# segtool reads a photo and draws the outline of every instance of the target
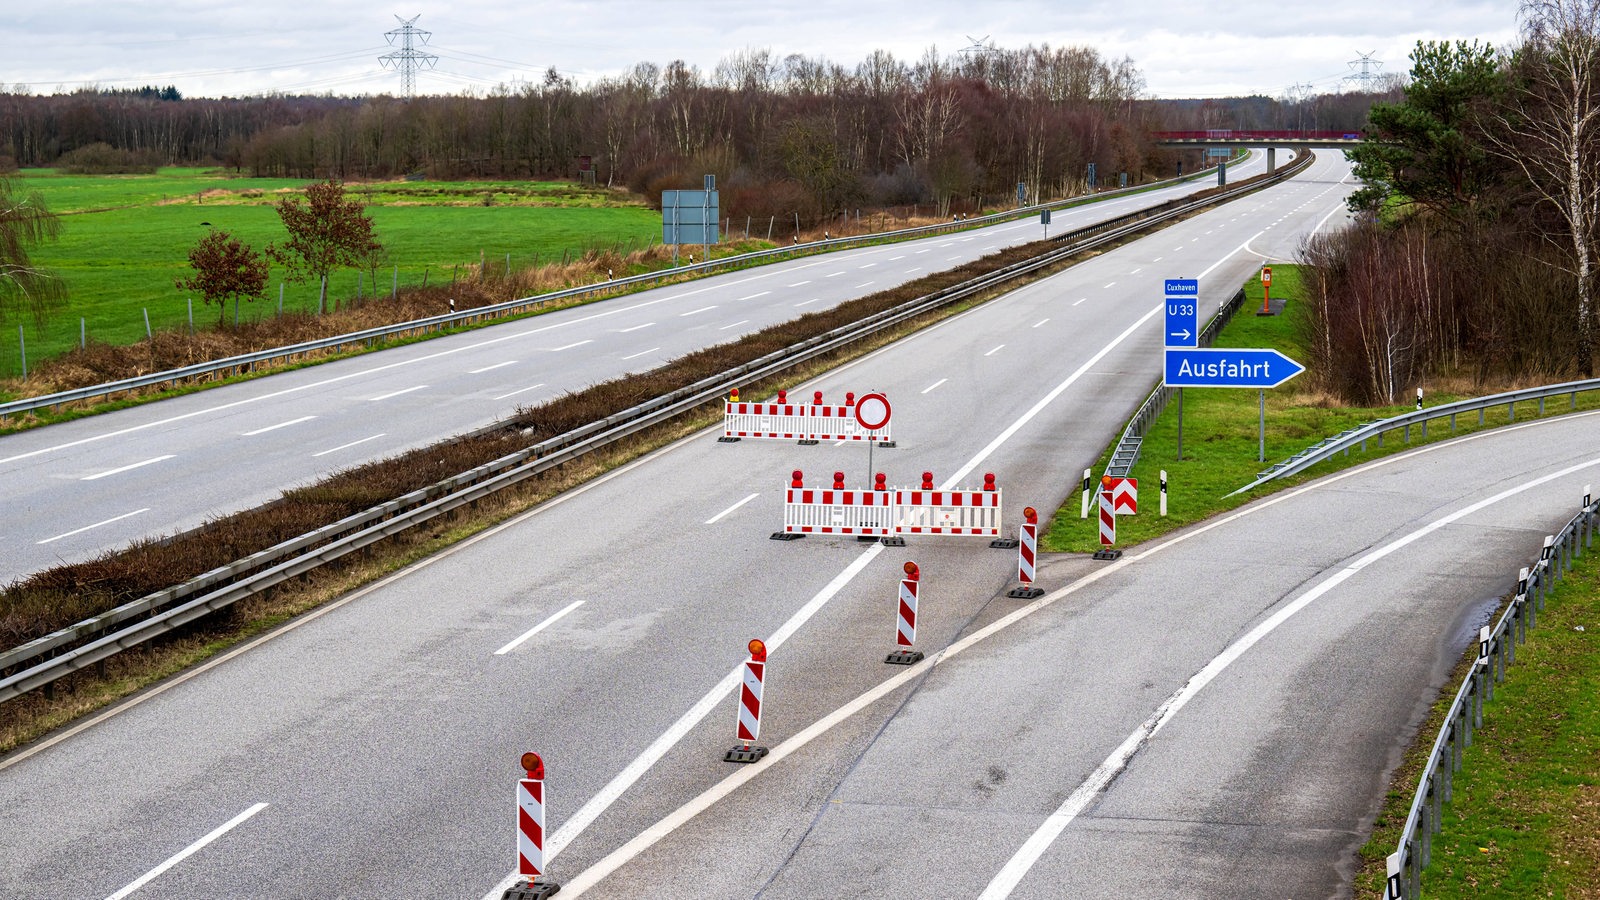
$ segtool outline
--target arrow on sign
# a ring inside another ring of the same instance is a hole
[[[1273,349],[1169,348],[1165,352],[1165,384],[1170,387],[1198,387],[1263,389],[1276,387],[1303,372],[1303,366]]]
[[[1180,338],[1187,342],[1193,333],[1187,329],[1180,331],[1170,332],[1170,336]]]

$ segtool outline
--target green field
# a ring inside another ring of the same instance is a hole
[[[126,344],[144,337],[144,309],[155,329],[182,327],[188,318],[186,296],[173,284],[190,273],[186,254],[213,227],[227,230],[257,249],[285,236],[274,207],[280,197],[309,183],[303,180],[234,178],[202,169],[164,169],[153,175],[69,176],[46,170],[24,170],[19,180],[24,190],[37,190],[62,223],[60,239],[33,249],[34,262],[61,275],[69,293],[66,305],[53,313],[41,331],[30,321],[25,323],[29,364],[77,345],[82,319],[91,340]],[[640,247],[660,238],[659,215],[621,192],[550,182],[405,182],[347,186],[347,192],[365,201],[387,256],[376,277],[381,291],[389,291],[397,274],[400,286],[448,283],[458,268],[462,277],[483,258],[491,275],[506,267],[521,268],[592,248]],[[331,279],[329,297],[352,296],[372,292],[372,276],[344,270]],[[282,286],[284,309],[316,310],[317,285],[289,283]],[[275,315],[283,271],[273,268],[266,300],[243,306],[241,319]],[[13,328],[0,342],[0,377],[20,374],[20,344]],[[217,319],[216,309],[195,309],[197,325]]]

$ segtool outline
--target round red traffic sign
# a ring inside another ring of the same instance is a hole
[[[881,429],[889,423],[891,416],[891,407],[885,395],[879,392],[869,392],[856,401],[854,416],[860,426],[869,431]]]

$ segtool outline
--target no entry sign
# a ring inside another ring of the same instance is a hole
[[[888,425],[891,417],[891,406],[885,395],[879,392],[870,392],[857,399],[854,416],[857,422],[864,430],[875,431]]]

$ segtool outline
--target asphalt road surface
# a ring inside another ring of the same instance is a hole
[[[285,489],[370,460],[384,458],[492,423],[518,409],[631,372],[642,372],[686,353],[974,260],[1003,248],[1040,239],[1046,232],[1034,219],[912,242],[844,251],[736,272],[348,359],[0,438],[0,496],[7,498],[0,522],[0,584],[63,562],[83,560],[138,539],[181,532],[214,517],[267,502]],[[1193,192],[1214,182],[1202,180],[1055,213],[1049,233],[1057,234]],[[1265,170],[1264,153],[1233,169],[1239,179]]]
[[[714,430],[680,442],[0,762],[0,882],[19,896],[493,896],[511,868],[517,757],[534,749],[548,762],[552,871],[573,895],[670,897],[989,896],[1305,896],[1336,895],[1389,768],[1488,604],[1593,480],[1596,418],[1526,425],[1396,458],[1269,500],[1108,565],[1077,557],[1046,560],[1040,582],[1053,593],[1030,606],[1006,598],[1016,555],[967,539],[912,538],[904,549],[825,538],[772,542],[790,469],[821,485],[838,469],[859,485],[870,472],[864,448],[767,442],[716,443]],[[1205,316],[1266,258],[1283,258],[1304,233],[1340,219],[1349,167],[1327,159],[1290,183],[1198,217],[930,328],[818,380],[824,392],[883,390],[894,401],[896,449],[876,450],[870,466],[905,485],[929,469],[940,486],[971,486],[996,472],[1012,528],[1024,504],[1054,509],[1158,377],[1162,278],[1199,277]],[[732,765],[734,675],[752,636],[772,647],[762,740],[774,753],[758,766]],[[940,664],[892,669],[894,585],[907,558],[924,573],[918,644]]]

